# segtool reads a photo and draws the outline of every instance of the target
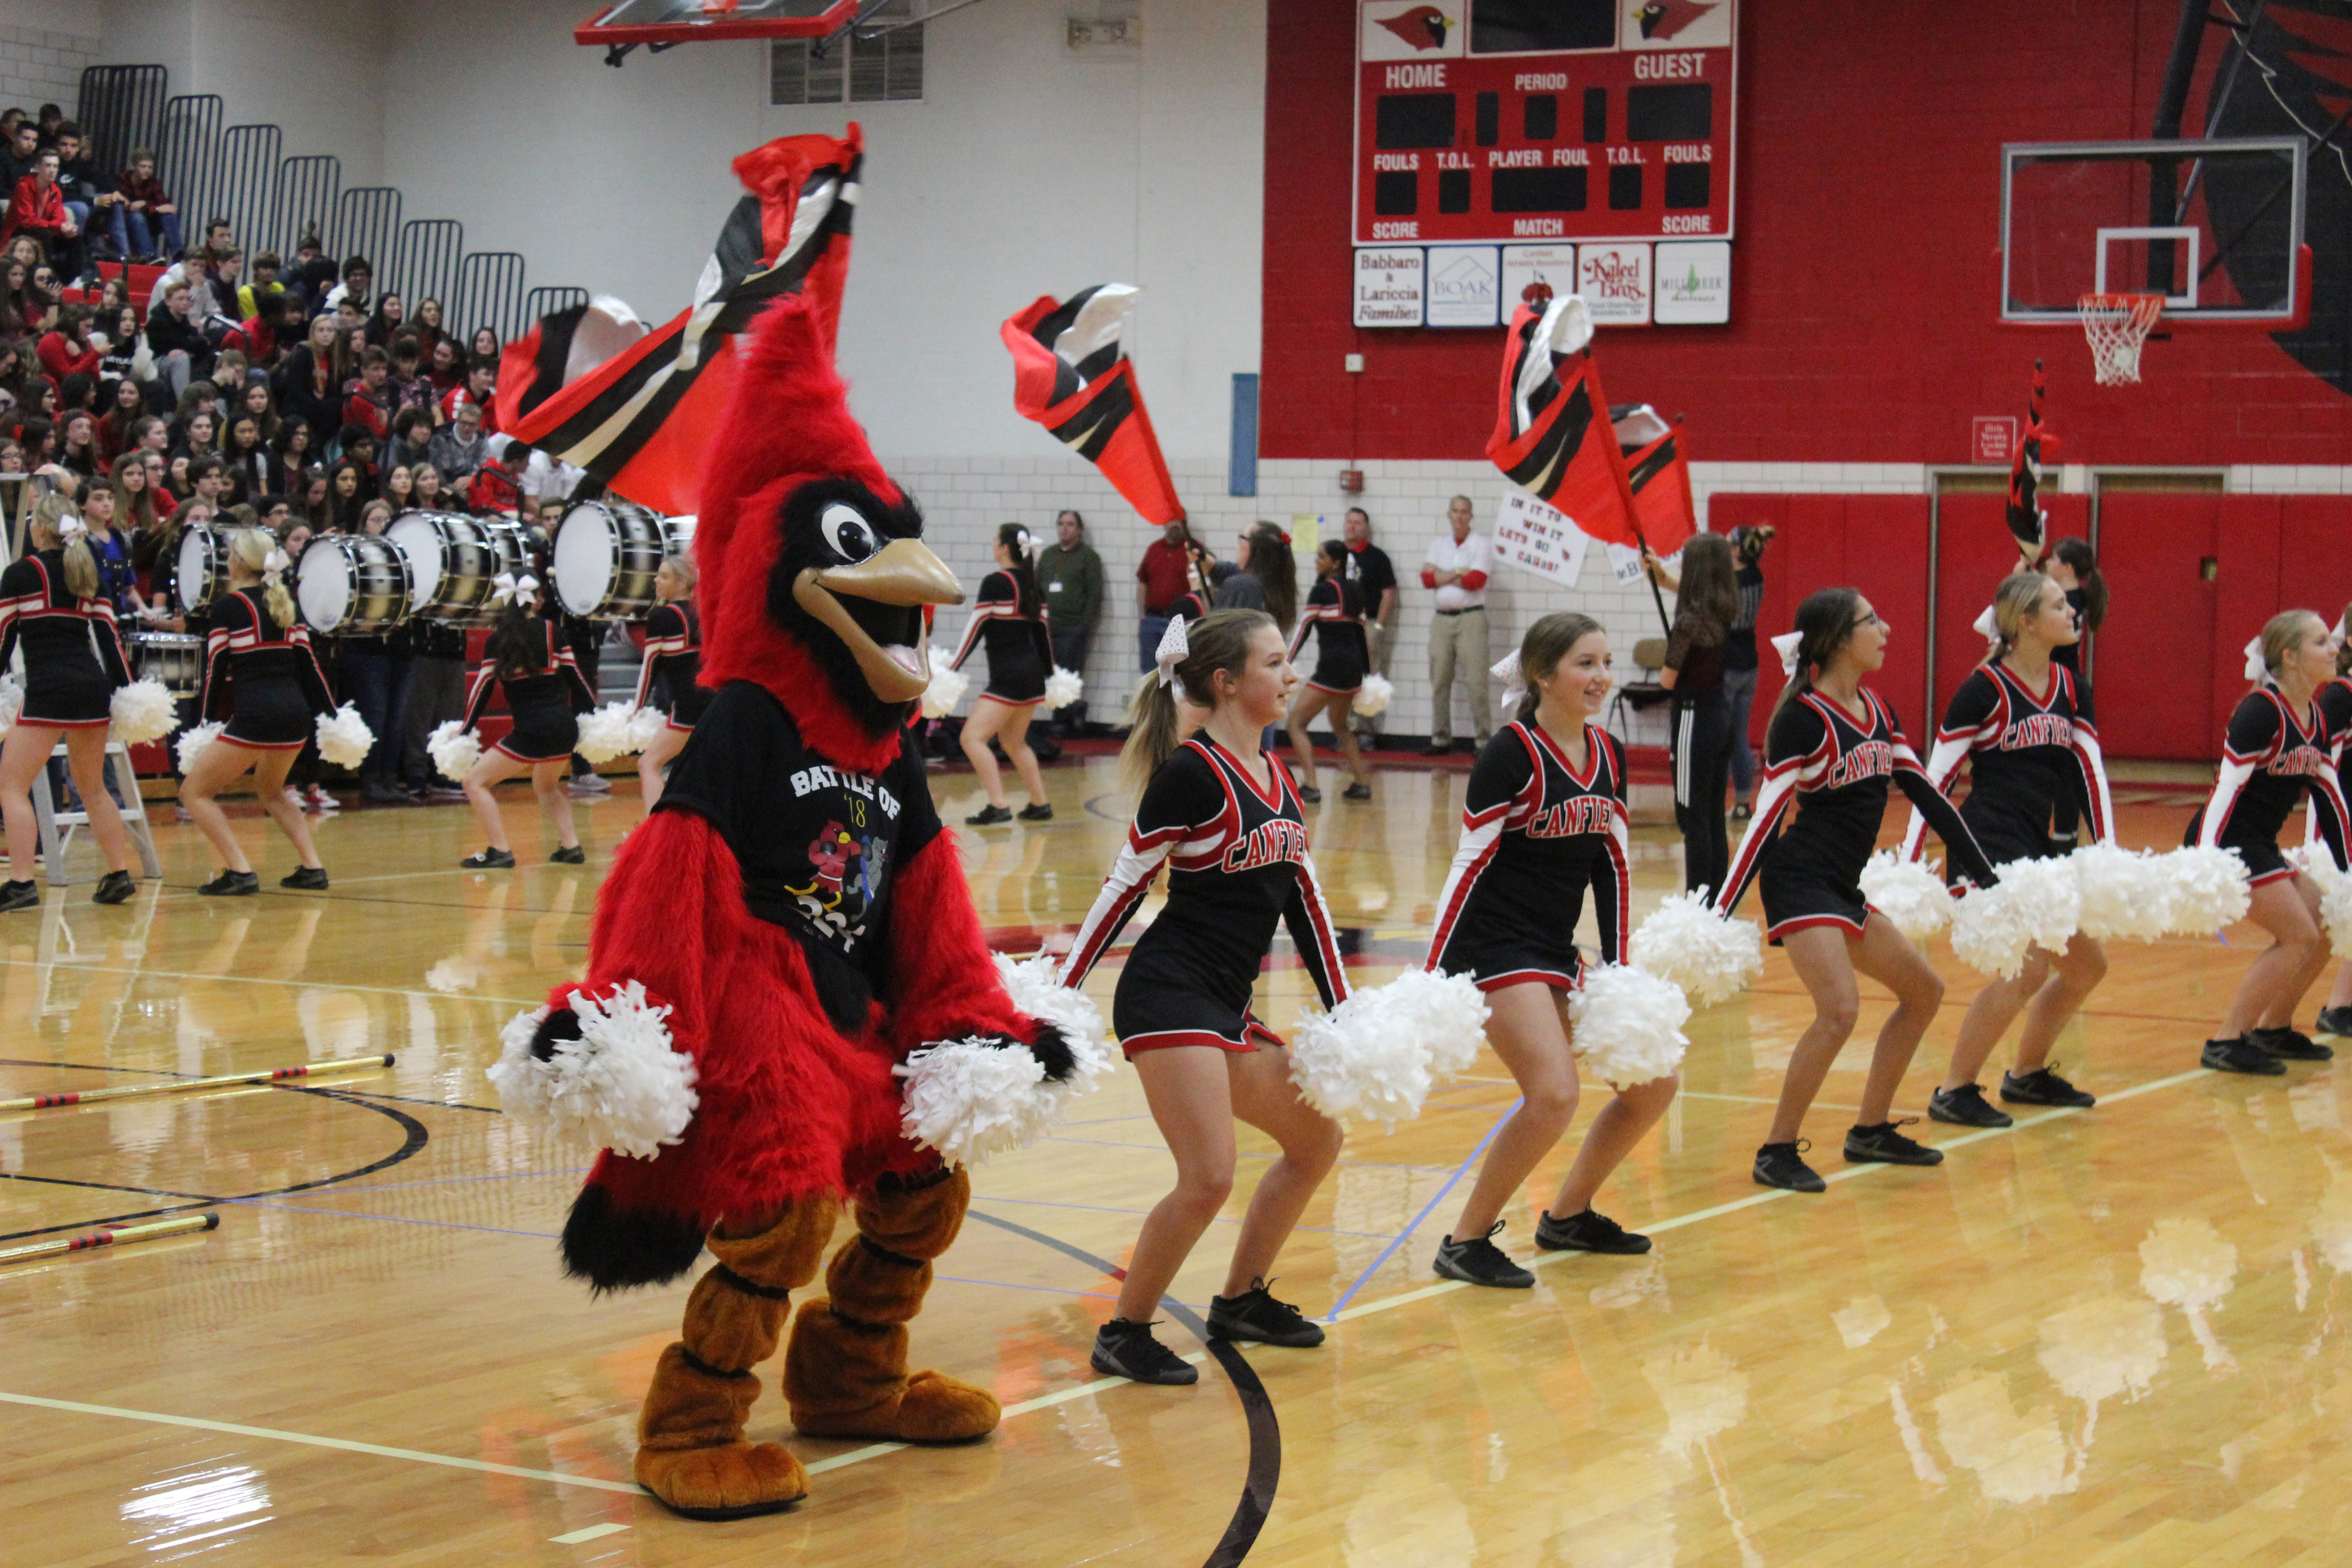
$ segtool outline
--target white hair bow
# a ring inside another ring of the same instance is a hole
[[[2262,637],[2258,636],[2248,641],[2244,647],[2245,660],[2243,674],[2248,680],[2259,683],[2267,681],[2270,675],[2269,668],[2263,652]]]
[[[1784,678],[1792,679],[1797,675],[1799,652],[1802,640],[1802,633],[1792,632],[1773,637],[1770,641],[1780,660]]]
[[[527,574],[519,579],[511,573],[500,573],[493,579],[494,588],[492,602],[502,605],[517,599],[527,599],[535,595],[540,585],[538,579]]]
[[[1528,694],[1528,687],[1518,653],[1513,650],[1493,664],[1488,671],[1490,678],[1503,683],[1499,704],[1504,711],[1514,710]]]
[[[1024,554],[1033,552],[1035,545],[1034,536],[1024,527],[1017,534],[1018,547]]]
[[[86,536],[88,531],[87,525],[79,515],[69,513],[60,517],[57,521],[56,530],[61,544],[68,544]]]
[[[1191,654],[1185,619],[1178,616],[1171,620],[1156,649],[1154,658],[1160,686],[1164,688],[1174,683],[1176,667]]]
[[[1998,624],[1995,606],[1989,605],[1972,624],[1972,627],[1989,642],[1998,642],[2001,640]]]
[[[277,574],[284,572],[291,563],[290,558],[282,549],[273,548],[265,556],[262,567],[265,574]]]

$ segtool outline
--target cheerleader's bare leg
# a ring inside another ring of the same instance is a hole
[[[1574,1163],[1549,1211],[1555,1218],[1567,1219],[1590,1210],[1600,1188],[1663,1116],[1679,1089],[1679,1075],[1672,1075],[1617,1090],[1591,1123]]]
[[[1008,708],[997,732],[1007,755],[1012,762],[1033,805],[1045,805],[1047,801],[1039,762],[1025,737],[1037,708],[1033,704],[1022,704]],[[999,804],[992,796],[992,804]]]
[[[1486,1032],[1488,1044],[1510,1072],[1522,1100],[1492,1140],[1465,1204],[1448,1236],[1451,1241],[1484,1237],[1545,1156],[1555,1147],[1572,1121],[1580,1095],[1564,994],[1541,982],[1504,986],[1486,994],[1490,1015]],[[1555,1209],[1562,1215],[1581,1212],[1581,1203],[1573,1209]]]
[[[1855,1026],[1859,1010],[1857,972],[1877,981],[1895,993],[1897,1005],[1880,1030],[1856,1124],[1872,1127],[1887,1121],[1893,1097],[1924,1033],[1940,1006],[1944,984],[1913,945],[1885,919],[1870,919],[1858,940],[1835,925],[1814,926],[1789,933],[1782,943],[1815,1005],[1815,1017],[1792,1051],[1768,1142],[1794,1142],[1830,1067]]]
[[[682,751],[691,732],[666,724],[639,757],[637,766],[645,808],[649,813],[658,802],[666,784],[665,769]]]
[[[1306,788],[1318,788],[1318,771],[1309,732],[1312,720],[1325,706],[1326,694],[1311,687],[1302,686],[1300,694],[1286,719],[1286,726],[1294,752],[1299,762],[1299,784]]]
[[[1013,710],[1004,704],[984,698],[976,700],[961,733],[960,745],[979,777],[990,807],[1003,808],[1006,805],[1002,773],[988,745]]]
[[[279,753],[257,752],[217,739],[199,752],[184,773],[180,791],[180,801],[228,871],[249,875],[253,870],[216,800],[219,793],[261,760]],[[280,806],[299,811],[283,799],[282,782],[294,752],[283,752],[289,763],[278,770],[278,784],[262,794],[263,808],[274,814]]]
[[[2299,876],[2271,880],[2252,889],[2251,918],[2273,938],[2272,945],[2251,964],[2231,1004],[2217,1038],[2240,1038],[2255,1027],[2286,1027],[2305,990],[2319,977],[2330,957],[2330,948],[2320,929],[2318,894],[2306,879]]]
[[[256,784],[262,807],[295,847],[301,865],[307,868],[322,868],[306,814],[285,795],[284,784],[299,753],[299,748],[260,752],[255,767]]]
[[[1336,740],[1345,764],[1355,783],[1370,785],[1370,773],[1363,762],[1360,746],[1352,727],[1352,693],[1348,693],[1325,694],[1323,708],[1332,725]]]
[[[104,770],[107,730],[93,728],[64,731],[68,769],[84,805],[94,837],[112,872],[128,869],[128,841],[119,806],[105,785]],[[136,788],[136,781],[125,774],[127,787]]]
[[[569,770],[569,757],[531,764],[531,781],[533,789],[542,811],[555,826],[561,847],[569,849],[578,846],[572,809],[566,785]]]
[[[533,766],[493,748],[484,752],[462,783],[463,789],[485,833],[487,842],[490,848],[506,853],[511,852],[500,810],[494,794],[495,786],[525,772]]]
[[[1255,1279],[1271,1277],[1274,1263],[1316,1192],[1339,1157],[1345,1137],[1341,1126],[1305,1103],[1290,1076],[1285,1051],[1264,1049],[1253,1054],[1230,1056],[1226,1064],[1234,1116],[1275,1140],[1281,1152],[1259,1180],[1245,1215],[1222,1295],[1231,1299],[1251,1289]]]
[[[2056,1038],[2105,974],[2107,966],[2103,946],[2096,940],[2077,933],[2056,958],[2039,947],[2029,949],[2020,975],[2014,980],[1994,979],[1982,989],[1965,1015],[1942,1087],[1952,1091],[1976,1083],[1993,1048],[2021,1011],[2025,1016],[2013,1072],[2022,1078],[2045,1067]]]
[[[18,723],[7,731],[0,746],[0,816],[5,819],[12,880],[33,881],[37,850],[37,822],[31,798],[32,784],[53,751],[60,728]]]

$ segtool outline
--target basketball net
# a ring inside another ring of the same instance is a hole
[[[2094,356],[2096,383],[2102,385],[2137,384],[2140,380],[2139,361],[2143,343],[2164,309],[2164,296],[2152,294],[2085,293],[2078,298],[2078,313]]]

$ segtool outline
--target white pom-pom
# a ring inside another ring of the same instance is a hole
[[[2251,882],[2245,865],[2234,852],[2219,847],[2192,847],[2173,850],[2158,858],[2166,879],[2167,895],[2164,928],[2168,934],[2210,936],[2245,918],[2251,908]]]
[[[933,672],[921,700],[921,714],[928,719],[940,719],[949,716],[961,700],[969,687],[969,679],[962,673],[949,667],[949,658],[934,647],[930,651],[930,666]]]
[[[2287,858],[2299,872],[2310,879],[2320,893],[2322,926],[2333,951],[2339,956],[2352,956],[2352,879],[2337,868],[2331,851],[2323,845],[2305,845],[2290,851]]]
[[[1728,920],[1712,911],[1704,889],[1668,897],[1637,929],[1628,943],[1628,958],[1634,966],[1681,987],[1698,1008],[1714,1005],[1746,989],[1762,971],[1761,933],[1752,921]]]
[[[678,1144],[698,1104],[694,1060],[674,1049],[666,1021],[671,1009],[649,1004],[642,984],[631,981],[601,1001],[582,992],[573,994],[570,1005],[581,1023],[579,1038],[555,1040],[551,1056],[543,1061],[531,1051],[535,1032],[551,1012],[546,1006],[516,1016],[501,1032],[501,1058],[488,1073],[510,1116],[557,1135],[579,1133],[619,1154],[651,1160],[665,1147]]]
[[[630,717],[625,740],[625,754],[640,753],[648,748],[666,728],[668,717],[662,710],[649,706],[638,710]]]
[[[1115,1070],[1118,1055],[1108,1040],[1104,1021],[1097,1005],[1080,990],[1058,984],[1058,963],[1043,952],[1020,961],[1000,952],[992,956],[999,980],[1017,1011],[1057,1027],[1076,1063],[1070,1076],[1062,1083],[1052,1087],[1063,1099],[1094,1091],[1101,1076]]]
[[[1928,868],[1916,861],[1898,859],[1896,851],[1882,850],[1872,855],[1860,875],[1859,885],[1870,907],[1886,916],[1902,934],[1915,943],[1924,942],[1951,920],[1953,900],[1947,887]]]
[[[162,739],[177,727],[177,699],[158,680],[142,678],[113,691],[110,705],[111,726],[110,739],[127,746],[139,745]]]
[[[903,1098],[902,1130],[906,1138],[934,1149],[953,1164],[976,1165],[993,1154],[1024,1148],[1045,1135],[1056,1121],[1060,1098],[1035,1056],[1025,1047],[976,1037],[923,1046],[894,1071],[907,1080]]]
[[[320,758],[331,765],[356,769],[364,763],[376,740],[354,705],[346,702],[331,714],[319,716],[316,730]]]
[[[448,720],[437,726],[428,738],[427,751],[438,773],[454,782],[462,782],[480,760],[483,749],[478,737],[466,728],[462,720]]]
[[[1386,677],[1379,674],[1367,674],[1353,699],[1351,708],[1356,715],[1368,718],[1376,717],[1385,712],[1393,700],[1394,692],[1393,683]]]
[[[226,725],[219,721],[211,721],[184,731],[176,743],[175,753],[180,772],[184,774],[192,769],[198,755],[224,732]]]
[[[2147,942],[2164,934],[2168,901],[2168,879],[2162,859],[2145,851],[2128,851],[2112,843],[2095,842],[2077,849],[2068,859],[2075,873],[2081,896],[2080,931],[2097,940],[2134,939]]]
[[[1047,679],[1041,706],[1045,710],[1055,711],[1073,705],[1083,700],[1084,681],[1081,674],[1056,665]]]
[[[601,765],[641,749],[631,744],[632,729],[636,709],[632,701],[615,701],[600,706],[579,719],[574,751],[592,765]]]
[[[1586,1068],[1618,1089],[1658,1079],[1679,1069],[1688,1042],[1683,1027],[1692,1012],[1682,988],[1633,965],[1589,965],[1570,1001],[1573,1048]]]
[[[22,709],[24,693],[20,685],[12,675],[0,674],[0,733],[4,733],[14,725]]]
[[[2028,948],[2037,946],[2053,954],[2062,952],[2077,928],[2081,911],[2081,889],[2073,868],[2064,859],[2021,858],[1996,868],[1998,886],[1968,891],[1953,914],[1951,943],[1956,957],[1983,973],[2014,979],[2021,972]]]
[[[1387,984],[1355,992],[1334,1010],[1302,1017],[1288,1049],[1290,1076],[1309,1105],[1337,1121],[1358,1117],[1389,1125],[1418,1116],[1424,1097],[1438,1079],[1459,1072],[1474,1059],[1483,1041],[1489,1007],[1471,977],[1411,969]]]

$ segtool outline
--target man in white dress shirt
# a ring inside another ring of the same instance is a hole
[[[1423,587],[1435,590],[1436,600],[1430,641],[1432,728],[1427,753],[1441,754],[1452,751],[1451,689],[1458,672],[1461,677],[1477,745],[1482,748],[1491,733],[1493,715],[1489,703],[1487,681],[1489,660],[1486,589],[1496,563],[1491,541],[1472,531],[1473,506],[1468,497],[1457,495],[1448,504],[1450,536],[1438,538],[1427,549],[1420,575]]]

